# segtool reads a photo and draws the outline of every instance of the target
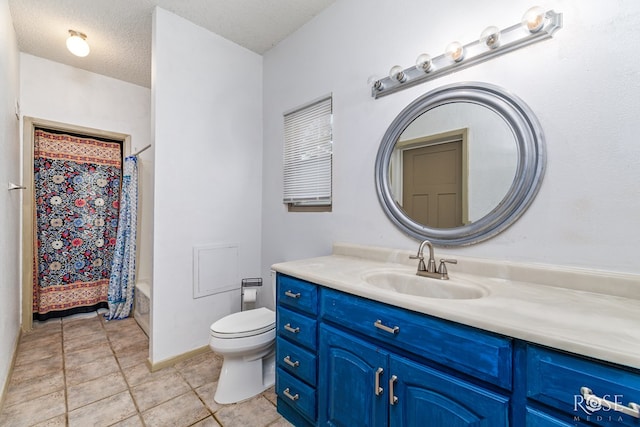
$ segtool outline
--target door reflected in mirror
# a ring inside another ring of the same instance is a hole
[[[512,131],[505,119],[489,108],[470,102],[451,102],[425,111],[409,124],[399,137],[392,152],[389,167],[390,188],[395,202],[410,218],[419,223],[433,228],[453,228],[469,224],[487,215],[502,201],[513,184],[518,164],[518,144]]]

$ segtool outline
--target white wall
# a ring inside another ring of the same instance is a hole
[[[155,363],[208,344],[209,328],[212,322],[239,308],[239,291],[224,293],[193,299],[192,251],[194,246],[234,243],[238,245],[238,277],[255,277],[260,274],[261,222],[262,90],[262,57],[162,9],[156,9],[154,19],[152,80],[153,128],[155,143],[154,276],[152,318],[151,360]]]
[[[151,143],[150,136],[150,89],[65,65],[27,54],[21,53],[20,57],[21,63],[21,105],[23,115],[72,125],[131,135],[132,151],[137,150]],[[151,281],[153,192],[153,149],[141,153],[139,161],[139,236],[137,276],[139,280]]]
[[[19,99],[19,52],[7,0],[0,0],[0,175],[0,237],[0,299],[2,306],[0,310],[0,394],[4,388],[18,337],[20,324],[20,205],[21,201],[20,190],[7,191],[9,182],[21,184],[19,122],[15,115],[14,102]]]
[[[428,2],[421,0],[341,0],[264,55],[263,270],[267,271],[271,263],[329,253],[334,240],[416,250],[418,242],[400,233],[384,215],[375,193],[373,169],[378,146],[386,129],[403,107],[422,94],[438,86],[461,81],[482,81],[501,86],[523,99],[536,114],[546,134],[548,156],[547,171],[539,194],[527,212],[511,227],[493,239],[474,246],[456,249],[438,249],[436,253],[566,265],[625,272],[640,273],[638,258],[640,239],[640,144],[636,143],[640,128],[640,57],[635,54],[640,43],[640,2],[633,0],[606,2],[586,2],[578,0],[550,0],[543,6],[564,13],[564,26],[554,38],[455,73],[374,101],[366,84],[369,75],[384,76],[393,65],[411,66],[422,51],[438,56],[449,41],[472,42],[489,24],[504,28],[519,22],[530,1],[484,1]],[[287,213],[281,202],[283,125],[281,113],[331,91],[334,97],[333,213]]]

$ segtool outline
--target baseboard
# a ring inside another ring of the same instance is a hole
[[[2,409],[4,404],[5,397],[8,391],[9,386],[12,376],[17,357],[18,346],[21,338],[22,332],[21,328],[20,328],[14,342],[12,359],[9,368],[5,382],[0,395],[0,409]]]
[[[149,370],[153,372],[160,370],[164,368],[172,366],[177,363],[188,359],[201,354],[211,351],[208,345],[207,345],[170,358],[162,360],[157,362],[153,362],[149,359],[146,360],[146,364]]]

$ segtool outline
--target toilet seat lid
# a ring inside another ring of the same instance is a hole
[[[210,330],[212,335],[221,338],[235,338],[258,335],[275,328],[275,312],[265,307],[234,313],[224,317],[211,325]]]

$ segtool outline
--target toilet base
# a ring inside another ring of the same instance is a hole
[[[214,398],[215,402],[222,404],[227,404],[236,403],[248,399],[257,395],[274,385],[275,381],[275,351],[273,350],[266,356],[249,360],[242,356],[224,356],[223,363]]]

